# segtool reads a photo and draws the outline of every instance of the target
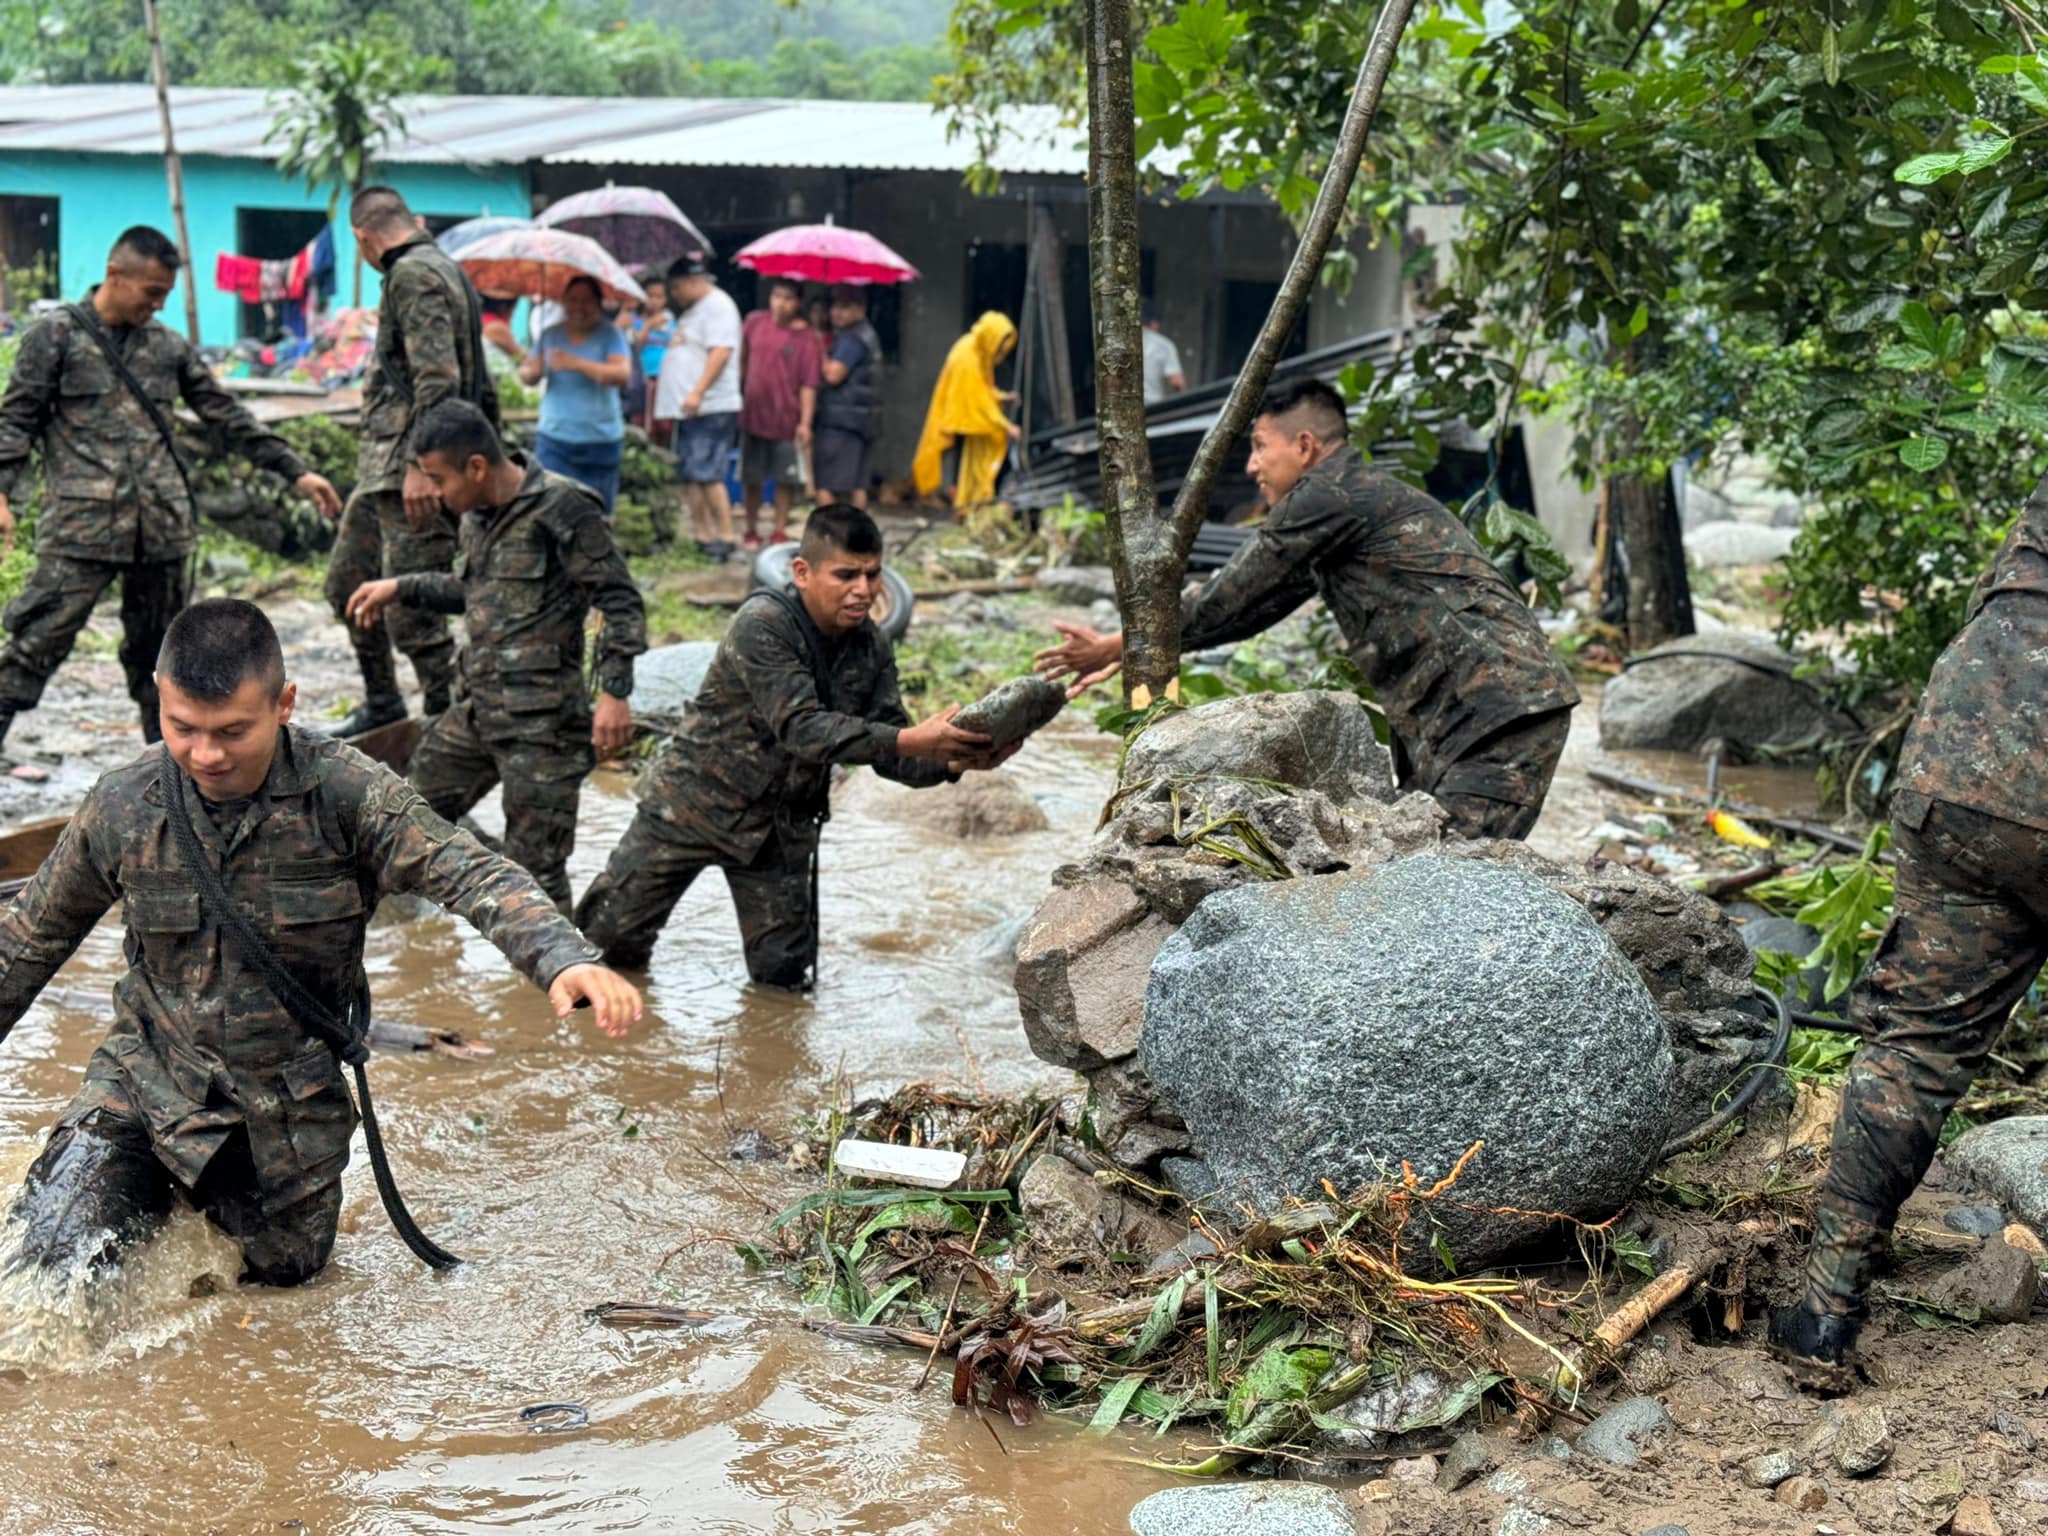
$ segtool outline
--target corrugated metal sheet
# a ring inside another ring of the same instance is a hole
[[[455,164],[578,163],[962,172],[976,157],[971,136],[949,136],[947,119],[921,103],[427,95],[406,103],[407,136],[385,153],[389,161]],[[0,149],[143,155],[160,154],[161,140],[153,91],[145,86],[0,87]],[[181,152],[268,161],[275,152],[264,145],[277,109],[276,93],[243,89],[175,88],[171,108]],[[1050,108],[1013,108],[994,164],[1006,174],[1080,175],[1087,169],[1083,132],[1061,126]]]

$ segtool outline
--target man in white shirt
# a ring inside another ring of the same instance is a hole
[[[1164,400],[1171,394],[1183,392],[1187,386],[1177,345],[1162,333],[1157,309],[1148,301],[1143,310],[1144,329],[1142,333],[1143,399],[1148,406]]]
[[[663,423],[672,423],[677,478],[691,512],[695,537],[706,554],[721,564],[735,553],[732,511],[726,483],[731,456],[736,446],[742,399],[740,380],[741,317],[737,304],[713,281],[705,252],[688,252],[670,267],[667,280],[675,321],[673,338],[664,357],[656,386],[654,410],[657,436]]]

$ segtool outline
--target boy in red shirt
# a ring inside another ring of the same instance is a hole
[[[823,340],[802,317],[800,288],[793,280],[776,279],[771,286],[769,307],[746,316],[741,349],[741,471],[747,547],[759,547],[758,522],[765,483],[774,482],[775,522],[770,543],[785,542],[795,487],[809,482],[806,464],[823,355]]]

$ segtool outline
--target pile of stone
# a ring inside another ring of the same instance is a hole
[[[1516,843],[1446,840],[1442,809],[1428,796],[1396,794],[1389,757],[1355,695],[1315,691],[1231,699],[1167,717],[1131,744],[1111,813],[1084,859],[1061,870],[1021,941],[1015,983],[1033,1051],[1088,1078],[1088,1133],[1116,1161],[1233,1207],[1401,1175],[1403,1162],[1424,1182],[1446,1177],[1475,1140],[1488,1143],[1459,1176],[1461,1206],[1510,1205],[1602,1219],[1627,1198],[1669,1137],[1699,1121],[1741,1065],[1763,1054],[1770,1025],[1750,1000],[1751,959],[1736,929],[1709,900],[1623,866],[1569,870]],[[1467,1263],[1511,1249],[1542,1222],[1467,1214],[1434,1218],[1423,1251],[1440,1242]]]

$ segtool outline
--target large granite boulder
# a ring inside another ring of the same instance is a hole
[[[1425,1184],[1446,1176],[1474,1142],[1486,1143],[1449,1194],[1411,1213],[1410,1248],[1427,1262],[1434,1226],[1462,1268],[1489,1262],[1544,1233],[1545,1221],[1492,1209],[1509,1206],[1602,1221],[1623,1205],[1656,1162],[1671,1122],[1672,1055],[1665,1024],[1642,977],[1584,908],[1525,873],[1476,860],[1418,856],[1360,873],[1297,879],[1226,891],[1209,898],[1162,947],[1152,967],[1139,1056],[1145,1075],[1183,1120],[1227,1200],[1269,1209],[1289,1194],[1315,1196],[1326,1178],[1342,1190],[1399,1174],[1404,1161]]]
[[[1603,749],[1696,751],[1717,738],[1752,748],[1811,748],[1819,739],[1852,729],[1854,724],[1828,706],[1812,683],[1794,676],[1799,660],[1766,641],[1732,632],[1674,640],[1633,657],[1627,669],[1605,686],[1600,705],[1600,738]]]
[[[1237,779],[1318,790],[1340,804],[1393,799],[1394,789],[1391,754],[1376,739],[1370,716],[1356,694],[1329,689],[1280,694],[1262,693],[1227,699],[1166,715],[1132,741],[1123,764],[1122,785],[1129,787],[1195,778]]]
[[[2048,1237],[2048,1116],[2017,1116],[1982,1125],[1964,1133],[1942,1153],[1944,1166],[1995,1197],[2010,1215]]]
[[[631,704],[636,716],[680,717],[697,696],[716,650],[716,642],[698,641],[655,647],[636,659]]]

